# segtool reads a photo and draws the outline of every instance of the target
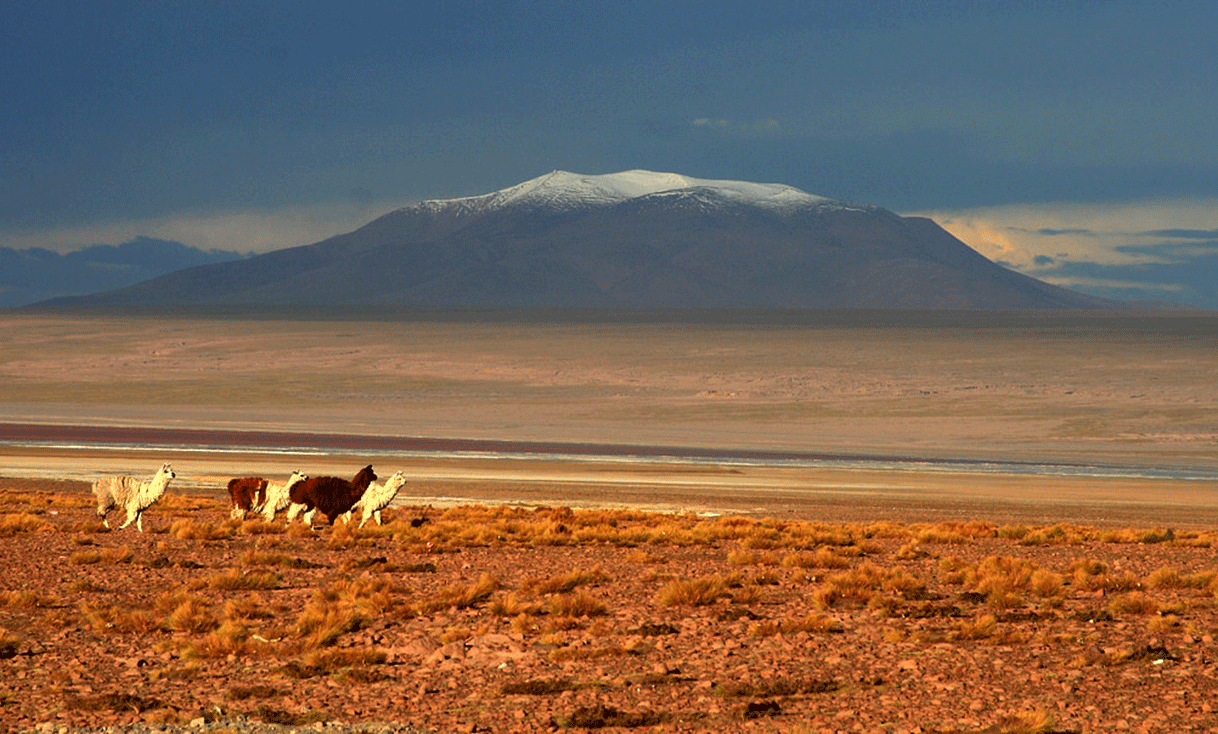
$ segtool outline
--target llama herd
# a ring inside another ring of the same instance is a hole
[[[350,523],[354,513],[361,512],[361,529],[371,518],[381,525],[381,511],[390,504],[406,481],[403,471],[396,472],[382,485],[374,484],[378,478],[370,464],[362,469],[350,480],[329,476],[311,478],[297,470],[283,482],[273,482],[261,477],[244,477],[231,479],[227,485],[231,502],[230,517],[243,520],[249,513],[260,514],[267,523],[273,521],[277,513],[285,509],[288,524],[303,513],[302,521],[311,526],[315,513],[320,511],[332,526],[340,516]],[[93,488],[97,501],[97,514],[108,529],[107,513],[117,508],[125,509],[128,517],[119,529],[125,528],[135,521],[138,530],[143,533],[142,514],[163,496],[170,482],[176,475],[167,462],[148,480],[127,476],[105,476],[95,482]]]

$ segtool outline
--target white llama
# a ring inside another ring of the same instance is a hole
[[[362,509],[362,519],[359,525],[362,529],[369,519],[374,517],[377,525],[381,525],[381,510],[388,506],[396,496],[401,488],[407,483],[403,471],[398,471],[386,480],[384,485],[372,484],[361,498],[346,515],[347,522],[351,521],[352,513]]]
[[[142,514],[163,496],[171,480],[176,476],[169,463],[165,463],[150,480],[142,480],[129,476],[107,476],[99,478],[94,484],[93,491],[97,499],[97,513],[106,527],[110,528],[106,515],[116,507],[123,507],[127,513],[127,519],[118,529],[124,529],[135,520],[138,531],[143,532],[142,523]]]
[[[285,482],[270,482],[267,487],[265,503],[260,507],[251,508],[253,512],[260,512],[266,522],[273,522],[276,513],[288,507],[290,503],[290,497],[289,493],[292,486],[298,482],[308,479],[307,475],[297,469]]]

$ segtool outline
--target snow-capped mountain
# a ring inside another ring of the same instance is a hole
[[[1002,268],[977,253],[926,218],[904,218],[879,207],[845,203],[779,184],[699,179],[678,174],[634,170],[604,175],[586,175],[557,171],[481,196],[427,201],[395,210],[352,232],[309,245],[272,252],[242,261],[193,268],[116,291],[59,302],[83,305],[156,306],[182,305],[464,307],[754,308],[1111,308],[1116,304],[1058,288]]]

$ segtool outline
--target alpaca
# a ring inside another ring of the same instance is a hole
[[[246,477],[244,478],[235,478],[229,481],[228,488],[231,500],[230,517],[236,519],[243,519],[249,511],[262,507],[266,502],[268,481],[261,477]]]
[[[265,500],[261,506],[254,508],[254,512],[260,512],[267,523],[273,521],[276,513],[288,507],[290,503],[290,490],[296,483],[309,479],[307,475],[297,470],[284,482],[272,482],[268,483]]]
[[[328,517],[329,523],[333,525],[337,517],[351,510],[352,506],[362,497],[371,483],[378,478],[370,465],[363,469],[350,481],[336,477],[320,477],[307,479],[293,486],[289,493],[292,504],[288,511],[288,520],[289,524],[302,510],[306,512],[304,521],[312,526],[312,518],[315,510],[319,510]]]
[[[114,508],[120,506],[127,510],[127,519],[118,529],[125,529],[135,520],[139,532],[143,532],[142,523],[142,514],[162,497],[166,490],[170,481],[176,477],[169,463],[165,463],[150,480],[145,481],[129,476],[107,476],[99,478],[94,484],[93,491],[97,499],[97,515],[102,518],[104,526],[110,528],[106,515]]]
[[[362,510],[362,519],[359,525],[362,529],[369,519],[374,517],[377,525],[381,525],[381,510],[389,505],[396,496],[401,488],[406,482],[403,471],[398,471],[388,479],[383,486],[372,484],[360,499],[353,506],[351,511],[346,514],[346,519],[350,523],[352,512],[358,509]]]

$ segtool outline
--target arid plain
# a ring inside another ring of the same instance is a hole
[[[10,314],[0,317],[0,414],[4,422],[377,435],[792,452],[859,457],[1075,464],[1218,471],[1218,317],[1195,316],[843,313],[718,316],[721,323],[606,313],[603,321],[540,323],[523,314],[434,314],[403,320],[390,315],[340,318],[189,318]],[[541,491],[547,500],[636,503],[741,511],[788,499],[803,514],[846,497],[850,505],[880,496],[900,501],[899,513],[939,499],[982,498],[1034,512],[1054,504],[1072,520],[1084,520],[1094,506],[1186,508],[1175,520],[1218,524],[1208,482],[969,473],[967,465],[939,466],[943,471],[891,471],[876,463],[799,468],[653,464],[542,462],[411,455],[383,458],[382,465],[415,473],[414,489],[427,490],[427,481],[466,484],[453,490],[474,498],[494,479],[507,482],[496,501]],[[233,455],[195,452],[171,457],[184,479],[246,471],[341,471],[344,467],[329,456]],[[112,450],[79,462],[58,452],[0,448],[8,471],[67,471],[67,477],[91,479],[97,472],[140,470],[141,463]],[[159,455],[142,458],[152,472]]]
[[[804,313],[800,314],[608,314],[579,319],[554,314],[132,315],[0,314],[0,423],[135,430],[154,445],[164,429],[496,441],[494,453],[191,445],[130,447],[13,440],[0,443],[0,489],[27,526],[4,541],[11,551],[75,557],[70,543],[114,556],[100,564],[36,565],[46,577],[61,575],[60,595],[22,605],[23,576],[5,576],[4,626],[37,625],[40,613],[70,626],[60,644],[17,634],[7,664],[45,686],[46,700],[31,708],[20,682],[0,693],[0,713],[16,727],[189,720],[203,712],[271,710],[306,721],[398,720],[428,730],[527,730],[572,724],[572,710],[603,714],[600,723],[711,731],[741,725],[792,731],[1180,731],[1206,725],[1215,672],[1212,530],[1218,527],[1214,475],[1218,470],[1218,318],[1202,315]],[[189,663],[185,642],[142,650],[133,629],[109,638],[97,616],[99,587],[115,585],[111,614],[123,605],[167,618],[140,631],[168,638],[185,634],[156,594],[216,594],[191,604],[224,606],[223,592],[206,579],[246,555],[276,548],[301,562],[264,590],[305,619],[308,591],[347,580],[432,565],[427,585],[452,589],[494,575],[481,602],[552,623],[541,633],[515,614],[440,608],[398,589],[393,631],[367,617],[339,636],[338,649],[394,644],[374,665],[308,685],[331,696],[312,708],[288,697],[244,706],[234,675],[273,675],[266,649],[239,648],[212,662]],[[437,534],[434,563],[422,533],[324,530],[309,538],[223,519],[223,484],[234,475],[351,474],[365,464],[408,474],[396,520],[505,505],[499,513],[570,507],[538,521],[574,529],[616,510],[615,526],[655,527],[668,515],[696,540],[516,540],[491,510],[499,540],[455,541]],[[179,473],[162,516],[148,512],[153,534],[103,533],[82,495],[96,475],[116,472],[149,474],[165,460]],[[142,674],[151,691],[195,687],[187,703],[112,711],[66,704],[108,696],[88,673],[48,673],[39,656],[78,669],[87,662],[61,648],[77,639],[62,608],[95,611],[79,633],[125,678]],[[1064,586],[987,599],[979,585],[987,557],[1058,575]],[[901,589],[841,604],[821,589],[836,568],[921,578]],[[557,625],[554,604],[572,589],[543,591],[570,564],[588,571],[576,584],[601,596],[601,610]],[[1143,586],[1174,590],[1141,606],[1153,620],[1106,612],[1110,630],[1080,617],[1110,608],[1104,594],[1142,594]],[[360,683],[420,693],[387,705],[336,703],[334,688]],[[505,646],[493,659],[531,672],[520,692],[465,656],[491,642]],[[738,676],[774,682],[720,698],[706,656],[728,656]],[[714,578],[725,584],[704,603],[656,603],[665,586]],[[965,664],[985,667],[983,692],[943,705]],[[619,645],[604,620],[606,614],[635,630]],[[447,703],[469,686],[479,690],[476,706]],[[642,704],[636,678],[666,697]],[[1153,699],[1165,689],[1182,693],[1165,709]],[[1114,574],[1097,583],[1075,563]],[[711,532],[732,515],[744,530]],[[657,589],[633,589],[635,568]],[[444,672],[463,682],[455,693],[439,681]],[[1163,584],[1169,566],[1189,583]],[[141,590],[135,578],[158,578],[159,588]],[[698,461],[664,459],[667,454],[702,454]],[[868,676],[862,659],[885,668]]]

